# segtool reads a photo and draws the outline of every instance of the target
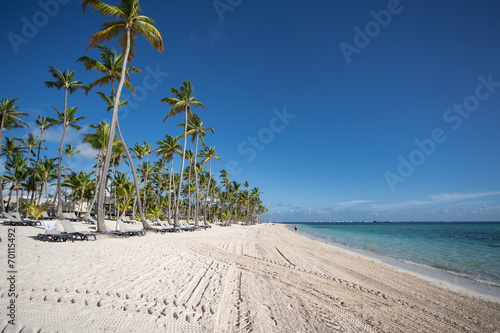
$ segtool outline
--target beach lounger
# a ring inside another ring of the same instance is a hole
[[[120,220],[116,220],[117,224],[120,230],[120,231],[129,233],[129,235],[145,236],[145,234],[144,230],[134,230],[128,229],[128,227]]]
[[[112,234],[126,238],[126,237],[130,237],[130,234],[126,232],[121,231],[114,229],[116,230],[112,230],[115,228],[107,223],[109,222],[105,222],[105,226],[106,232]],[[111,222],[112,224],[112,221]]]
[[[94,233],[86,231],[81,231],[79,232],[74,229],[74,227],[70,221],[66,220],[62,220],[60,221],[66,233],[72,236],[76,239],[85,240],[89,241],[89,236],[93,236],[95,241],[96,240],[96,236]]]
[[[43,241],[64,242],[69,239],[73,242],[74,240],[72,235],[59,231],[57,225],[57,220],[49,220],[43,222],[45,230],[45,233],[39,233],[36,238],[39,240]]]
[[[3,213],[4,218],[7,220],[3,222],[4,225],[19,226],[28,226],[26,225],[34,226],[38,224],[42,224],[40,222],[35,220],[23,219],[19,213],[18,212],[16,213],[10,213],[12,214],[7,213]]]
[[[76,216],[74,212],[70,212],[72,213],[63,213],[63,217],[64,216],[66,220],[75,221],[82,221],[81,219]]]
[[[197,227],[188,225],[187,222],[183,221],[184,220],[179,220],[179,223],[181,227],[181,230],[186,231],[194,231],[198,229]]]
[[[172,226],[171,227],[168,223],[158,220],[158,223],[164,228],[166,232],[180,232],[181,230],[182,229]]]
[[[42,212],[40,219],[45,220],[51,219],[50,218],[47,212]]]

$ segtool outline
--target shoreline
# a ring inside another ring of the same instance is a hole
[[[398,271],[405,272],[414,276],[432,283],[437,286],[472,297],[494,302],[500,304],[500,287],[489,281],[482,282],[467,276],[461,276],[443,268],[439,268],[427,265],[396,258],[385,256],[382,254],[353,247],[344,244],[331,241],[329,242],[321,238],[306,233],[299,230],[298,235],[345,252],[350,255],[357,256],[366,260],[372,261],[382,265],[386,265]],[[279,223],[289,232],[295,233],[285,225],[288,224]]]
[[[150,332],[288,332],[292,331],[397,332],[436,332],[453,331],[492,332],[500,330],[500,304],[449,290],[377,261],[291,232],[282,225],[259,224],[252,226],[233,225],[229,227],[214,226],[210,229],[191,232],[159,234],[149,232],[143,237],[120,238],[109,235],[98,235],[96,241],[83,241],[51,243],[34,240],[43,227],[16,227],[17,270],[16,291],[16,328],[9,327],[8,332]],[[7,244],[3,241],[0,245],[0,261],[6,262]],[[0,310],[0,331],[8,327],[4,310]],[[0,296],[0,309],[4,309],[10,299],[5,291]],[[77,231],[90,230],[90,225],[77,222],[73,224]],[[4,241],[8,227],[0,226],[0,235]],[[6,281],[6,269],[1,279]]]

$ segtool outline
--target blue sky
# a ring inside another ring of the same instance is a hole
[[[217,1],[160,1],[142,0],[143,14],[153,18],[164,39],[165,52],[161,55],[142,39],[137,40],[137,52],[132,64],[142,69],[143,75],[133,75],[131,79],[138,92],[136,96],[128,95],[132,107],[120,113],[120,123],[129,147],[144,140],[153,146],[167,134],[178,136],[181,117],[162,121],[169,109],[159,100],[170,95],[170,87],[179,87],[183,80],[191,79],[197,98],[207,106],[198,112],[205,124],[215,129],[215,136],[207,136],[206,144],[215,147],[223,162],[213,162],[214,173],[225,168],[234,180],[259,187],[269,211],[267,221],[394,220],[500,221],[500,130],[500,47],[498,43],[500,4],[493,0],[473,1],[351,1],[347,2],[315,1],[310,2],[221,0]],[[76,59],[84,55],[98,57],[95,50],[86,51],[88,39],[106,20],[90,10],[82,14],[79,2],[74,0],[23,1],[6,2],[3,7],[6,14],[0,26],[2,39],[0,97],[19,98],[20,110],[30,113],[31,132],[38,133],[34,122],[38,115],[54,117],[51,105],[63,108],[63,92],[45,88],[49,66],[76,71],[76,78],[88,83],[98,78],[96,73],[86,72]],[[67,139],[77,146],[88,126],[110,118],[96,94],[75,93],[69,97],[69,106],[79,106],[79,114],[88,117],[81,132],[71,132]],[[84,146],[79,146],[81,153],[70,161],[71,168],[90,170],[94,153]],[[61,130],[56,129],[44,134],[49,155],[55,157]],[[5,133],[8,137],[28,135],[28,129]],[[115,41],[107,45],[117,47]]]

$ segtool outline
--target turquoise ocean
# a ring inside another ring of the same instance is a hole
[[[500,222],[409,222],[407,223],[285,223],[286,228],[293,230],[296,224],[300,234],[333,245],[340,245],[413,264],[429,266],[443,270],[449,273],[494,286],[500,287]]]

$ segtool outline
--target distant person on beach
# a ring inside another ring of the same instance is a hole
[[[295,225],[295,232],[297,232],[297,229],[298,231],[297,225]]]

